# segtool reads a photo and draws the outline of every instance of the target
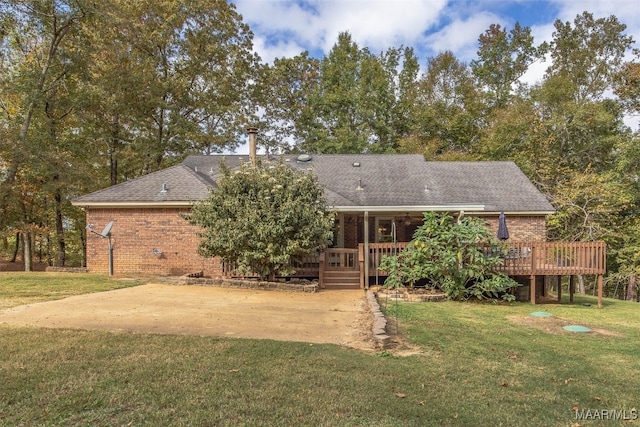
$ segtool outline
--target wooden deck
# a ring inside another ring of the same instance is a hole
[[[532,242],[509,242],[505,244],[503,264],[496,269],[510,276],[527,276],[530,280],[530,301],[536,304],[536,276],[555,276],[598,275],[598,306],[602,308],[602,299],[603,277],[606,272],[606,244],[602,242],[553,242],[536,241]],[[375,275],[382,257],[396,254],[407,246],[406,242],[396,243],[369,243],[369,268],[370,276]],[[365,272],[361,270],[361,286],[364,287],[370,281],[365,276]],[[364,244],[359,244],[359,257],[364,258]],[[378,270],[378,275],[385,276],[386,272]]]
[[[510,243],[503,264],[498,270],[512,276],[519,275],[597,275],[606,273],[606,244],[602,242],[518,242]]]
[[[524,276],[530,278],[531,302],[536,303],[536,289],[535,285],[537,276],[555,276],[598,275],[598,284],[599,306],[601,306],[603,276],[606,272],[606,244],[602,242],[551,242],[535,241],[533,242],[509,242],[505,244],[503,264],[496,269],[510,276]],[[388,275],[383,271],[378,269],[380,262],[384,256],[390,256],[398,253],[407,246],[408,242],[396,243],[369,243],[368,263],[365,267],[365,245],[361,243],[358,248],[351,249],[343,248],[330,248],[318,256],[312,256],[296,261],[293,265],[296,271],[291,277],[319,278],[320,288],[366,288],[371,277]],[[228,267],[226,274],[233,275],[233,269]]]
[[[505,245],[504,262],[497,270],[511,276],[554,275],[597,275],[606,273],[606,246],[604,242],[511,242]],[[404,242],[396,243],[369,243],[369,256],[371,271],[375,272],[382,258],[397,253],[406,247],[408,243]],[[360,243],[360,253],[364,255],[364,245]]]

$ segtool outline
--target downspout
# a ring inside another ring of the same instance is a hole
[[[364,265],[365,285],[365,289],[369,289],[369,253],[370,255],[369,248],[369,212],[365,210],[364,215]]]

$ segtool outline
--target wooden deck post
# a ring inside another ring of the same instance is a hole
[[[562,292],[562,277],[563,276],[559,275],[557,277],[558,284],[557,282],[557,292],[558,302],[561,302]]]
[[[364,244],[359,242],[358,247],[358,261],[360,281],[360,288],[363,289],[368,289],[368,284],[365,280],[364,257]]]
[[[322,252],[319,255],[319,285],[321,289],[325,288],[324,278],[325,262],[325,254],[326,253]]]
[[[530,301],[532,304],[536,304],[536,276],[531,274],[530,279]]]
[[[574,281],[575,277],[574,275],[570,275],[569,280],[569,297],[570,303],[573,303],[574,301],[575,283]]]
[[[369,238],[370,240],[369,231],[369,212],[365,210],[364,215],[364,228],[363,232],[364,236],[364,282],[365,289],[369,289],[369,278],[370,270],[369,272],[370,260],[370,255]]]
[[[599,273],[598,278],[598,308],[602,308],[603,306],[603,275]]]

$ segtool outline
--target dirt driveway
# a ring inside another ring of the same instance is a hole
[[[148,284],[119,290],[70,297],[60,300],[26,305],[0,311],[0,324],[74,329],[121,331],[141,333],[182,334],[221,336],[337,344],[364,349],[371,347],[369,320],[364,293],[360,290],[342,290],[307,293],[253,290],[192,286],[177,286],[165,284]]]

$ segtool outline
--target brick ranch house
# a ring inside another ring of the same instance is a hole
[[[296,267],[300,276],[319,277],[321,287],[367,287],[377,279],[377,266],[380,256],[405,245],[421,222],[422,213],[428,211],[447,212],[455,216],[469,215],[483,218],[491,229],[497,233],[499,216],[503,211],[507,218],[513,256],[505,270],[508,274],[537,282],[535,276],[563,274],[602,274],[601,247],[596,248],[597,262],[587,261],[589,270],[559,271],[560,254],[570,254],[573,259],[578,257],[577,249],[546,246],[546,216],[554,212],[554,208],[513,162],[428,162],[420,155],[331,155],[285,155],[281,158],[293,168],[314,173],[324,187],[327,203],[337,212],[335,246],[314,259],[302,260]],[[197,255],[199,240],[197,227],[191,225],[180,215],[189,211],[194,202],[207,198],[208,192],[215,189],[222,161],[232,169],[251,158],[241,155],[195,155],[188,157],[180,164],[74,199],[73,204],[85,209],[87,222],[99,231],[111,221],[112,264],[114,275],[154,275],[175,276],[198,272],[214,277],[229,274],[218,258],[208,259]],[[109,272],[109,253],[106,240],[93,233],[87,233],[87,271],[105,274]],[[536,247],[538,251],[536,271],[531,270]],[[532,301],[541,290],[531,287]],[[594,258],[589,248],[587,258]],[[262,156],[261,162],[271,161]]]

